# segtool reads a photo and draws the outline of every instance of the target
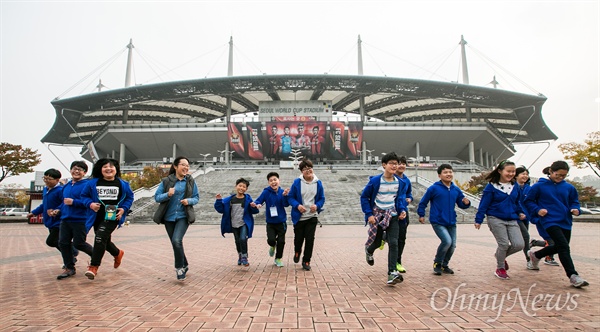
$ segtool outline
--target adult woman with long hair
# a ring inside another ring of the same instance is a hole
[[[510,279],[507,273],[508,265],[506,258],[511,255],[522,250],[524,246],[524,240],[517,220],[523,220],[527,217],[523,212],[519,200],[519,187],[514,183],[515,171],[515,163],[504,159],[486,178],[489,182],[484,189],[480,204],[475,219],[475,228],[479,229],[486,215],[489,228],[496,240],[498,246],[495,255],[497,267],[494,275],[501,279]]]
[[[112,241],[112,233],[124,223],[128,212],[133,202],[134,195],[128,182],[121,179],[119,162],[114,159],[104,158],[97,161],[92,168],[92,176],[82,194],[82,198],[85,205],[95,212],[95,220],[93,225],[95,232],[93,251],[90,264],[85,274],[91,281],[97,276],[99,267],[105,252],[108,251],[114,258],[113,268],[119,268],[125,251],[119,249]]]
[[[185,280],[189,268],[183,245],[183,238],[188,228],[195,220],[195,215],[193,206],[199,202],[199,195],[196,183],[192,176],[188,174],[190,165],[190,160],[186,157],[180,156],[176,158],[171,166],[168,176],[162,180],[158,187],[154,197],[156,202],[160,203],[153,219],[157,224],[164,224],[173,248],[174,254],[174,263],[176,274],[178,280]]]
[[[561,263],[572,286],[579,288],[590,284],[580,276],[574,266],[570,253],[570,242],[573,220],[572,216],[581,214],[577,191],[574,186],[565,181],[569,171],[569,165],[564,161],[556,161],[550,167],[546,167],[543,171],[549,178],[542,178],[535,184],[531,188],[525,199],[524,203],[530,213],[539,217],[539,221],[554,242],[554,244],[537,251],[529,250],[529,256],[535,270],[539,269],[539,262],[541,258],[549,255],[558,254]]]

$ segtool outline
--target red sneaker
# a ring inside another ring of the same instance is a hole
[[[119,254],[116,256],[114,256],[114,267],[115,269],[119,267],[122,261],[123,255],[124,255],[124,251],[122,250],[120,250]]]

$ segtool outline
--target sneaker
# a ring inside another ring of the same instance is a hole
[[[393,271],[389,273],[387,283],[389,285],[393,285],[399,283],[403,281],[403,278],[398,271]]]
[[[186,272],[185,268],[178,268],[180,269],[176,269],[177,279],[178,280],[182,281],[186,279]]]
[[[295,252],[294,257],[293,259],[294,263],[299,263],[300,258],[300,254],[299,252]]]
[[[85,276],[89,279],[93,281],[98,272],[98,266],[94,266],[90,265],[89,267],[88,265],[88,269],[85,273]]]
[[[365,247],[366,259],[367,263],[372,266],[374,265],[374,261],[373,254],[369,253],[367,249],[367,247]]]
[[[385,240],[382,240],[381,243],[380,247],[379,245],[379,250],[383,250],[385,246]]]
[[[238,259],[237,264],[238,266],[242,264],[242,258],[241,254],[238,254]]]
[[[553,258],[549,257],[551,258],[547,258],[544,260],[544,264],[552,266],[560,266],[558,262]]]
[[[589,284],[589,283],[578,275],[577,274],[573,274],[572,276],[571,274],[570,281],[571,285],[576,288],[579,288],[590,285]]]
[[[114,256],[114,267],[115,269],[119,267],[121,263],[124,253],[124,251],[122,250],[120,250],[118,255],[116,256]]]
[[[533,263],[531,261],[527,261],[527,269],[532,270],[534,270]]]
[[[540,259],[536,257],[534,252],[531,250],[528,251],[528,256],[530,257],[530,261],[532,266],[531,270],[539,270],[539,263]]]
[[[433,267],[433,271],[434,275],[441,275],[442,273],[442,268],[441,264],[437,263],[434,263]]]
[[[77,262],[78,261],[77,256],[74,255],[73,258],[73,264],[75,265]]]
[[[247,257],[242,257],[241,260],[241,264],[239,264],[245,266],[243,267],[248,267],[249,265],[249,263]]]
[[[60,280],[70,277],[76,274],[76,271],[74,267],[74,269],[70,269],[67,268],[63,269],[63,273],[57,276],[57,279]]]
[[[302,267],[305,271],[309,271],[311,270],[310,263],[311,262],[302,262]]]
[[[509,270],[509,266],[506,260],[504,262],[504,268],[507,272]]]
[[[271,246],[270,248],[269,246],[269,250],[268,252],[270,257],[273,257],[274,256],[276,247],[275,246]]]
[[[274,260],[274,264],[278,267],[283,267],[284,265],[280,258],[277,258]]]
[[[506,270],[502,268],[498,269],[496,269],[495,274],[495,276],[501,279],[506,280],[510,279],[510,278],[506,272]]]
[[[446,266],[442,266],[442,272],[446,274],[454,274],[454,272],[450,267]]]
[[[408,271],[399,263],[397,263],[396,266],[396,270],[401,273],[405,273]]]
[[[189,265],[188,267],[187,265],[183,267],[184,273],[186,273],[186,275],[189,270]]]

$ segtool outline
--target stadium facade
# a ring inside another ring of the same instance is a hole
[[[483,168],[491,167],[497,160],[508,158],[516,153],[514,144],[543,142],[558,138],[546,125],[542,116],[542,107],[547,98],[542,95],[531,95],[469,84],[464,48],[465,42],[461,39],[464,83],[434,81],[402,78],[366,76],[362,74],[361,41],[358,37],[358,75],[277,75],[233,76],[233,40],[229,45],[229,68],[227,77],[199,79],[133,86],[51,101],[57,115],[53,126],[41,141],[45,143],[82,146],[81,155],[90,161],[98,157],[112,157],[129,166],[141,166],[161,162],[182,154],[198,162],[219,158],[226,163],[259,163],[289,160],[289,147],[314,158],[317,162],[332,163],[346,162],[365,163],[384,152],[394,151],[426,162],[430,160],[452,160]],[[126,83],[131,75],[132,44],[130,42]]]

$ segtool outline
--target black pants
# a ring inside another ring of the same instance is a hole
[[[405,219],[403,220],[399,220],[399,225],[398,246],[398,254],[397,263],[402,264],[402,256],[406,241],[407,228],[409,224],[409,215],[407,212]]]
[[[285,244],[285,237],[287,226],[285,222],[283,223],[266,223],[267,237],[267,242],[270,247],[276,246],[276,253],[275,258],[278,259],[282,258]]]
[[[399,221],[398,216],[393,216],[391,219],[388,227],[385,231],[387,235],[389,251],[388,252],[388,273],[396,270],[396,262],[398,255],[398,237]],[[376,249],[380,247],[383,236],[384,231],[381,226],[377,226],[377,231],[376,236],[374,241],[366,250],[372,255]]]
[[[542,258],[549,255],[558,254],[561,263],[566,273],[567,277],[569,277],[574,274],[578,274],[574,267],[574,264],[570,255],[570,246],[569,246],[571,234],[571,230],[564,229],[557,226],[552,226],[546,229],[546,230],[554,242],[554,244],[543,248],[535,253],[536,258]]]
[[[74,255],[73,248],[75,248],[86,253],[91,257],[93,250],[92,246],[86,242],[87,232],[85,223],[81,222],[70,222],[62,220],[60,225],[59,238],[59,245],[63,259],[63,263],[65,267],[72,270],[74,267],[73,257]]]
[[[529,222],[525,220],[521,221],[517,221],[524,241],[524,246],[523,251],[527,261],[531,260],[530,259],[528,253],[530,249],[530,236],[528,230]]]
[[[310,262],[312,257],[313,252],[315,235],[318,222],[318,217],[313,217],[306,220],[302,220],[298,221],[296,225],[294,225],[294,247],[295,253],[302,253],[302,246],[305,241],[305,246],[303,255],[302,262]]]
[[[110,220],[105,220],[100,222],[96,222],[94,225],[95,235],[93,251],[90,265],[95,266],[100,266],[104,254],[107,250],[112,256],[116,256],[121,252],[111,240],[111,235],[113,231],[117,228],[118,224],[118,220],[108,221]]]
[[[237,228],[233,226],[232,230],[234,237],[237,253],[243,255],[248,256],[248,229],[247,225],[244,224],[243,226]]]

